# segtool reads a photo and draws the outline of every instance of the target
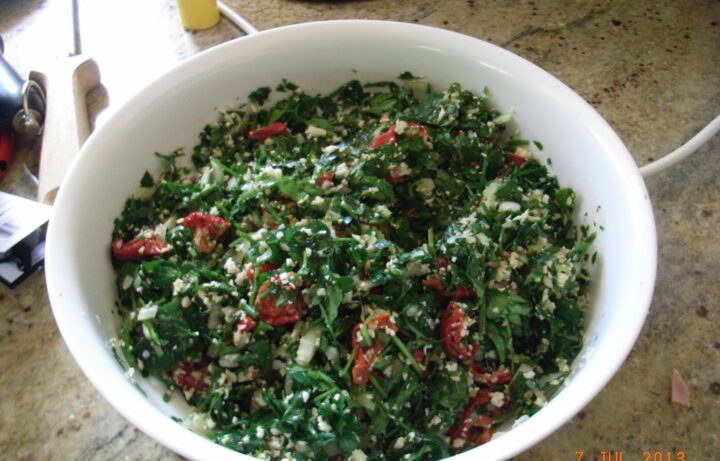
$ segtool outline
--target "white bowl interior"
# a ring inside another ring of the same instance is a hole
[[[110,352],[108,340],[117,335],[119,320],[113,312],[115,297],[109,247],[113,222],[145,170],[158,171],[159,164],[153,152],[169,152],[184,145],[190,152],[203,125],[215,119],[217,109],[241,101],[259,85],[273,86],[285,77],[311,93],[326,92],[351,79],[365,81],[393,79],[406,70],[425,77],[438,89],[456,81],[478,93],[488,86],[494,106],[504,112],[512,111],[523,138],[540,141],[545,148],[536,155],[552,158],[552,170],[564,185],[574,188],[579,198],[578,220],[595,228],[598,234],[594,247],[599,253],[585,343],[568,384],[543,410],[511,431],[457,458],[507,459],[539,441],[572,417],[601,390],[628,354],[644,321],[652,294],[656,261],[656,240],[651,205],[635,165],[620,139],[594,110],[566,86],[536,66],[498,47],[463,35],[416,25],[369,21],[342,21],[298,25],[268,31],[227,43],[196,56],[157,80],[109,117],[88,140],[59,193],[48,235],[47,284],[55,318],[72,354],[91,381],[110,403],[135,425],[176,452],[193,459],[247,459],[186,430],[166,416],[184,414],[188,409],[177,399],[166,405],[161,398],[162,390],[140,379],[146,398],[128,380]]]

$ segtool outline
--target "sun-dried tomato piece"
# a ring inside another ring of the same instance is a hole
[[[236,322],[235,327],[235,331],[240,332],[248,332],[253,330],[256,326],[256,323],[251,316],[246,316]]]
[[[501,367],[493,371],[489,372],[481,368],[476,364],[471,364],[470,369],[471,374],[475,382],[485,385],[506,384],[511,381],[513,376],[511,371],[507,368]]]
[[[280,267],[279,265],[271,262],[267,262],[260,265],[259,272],[261,273],[265,273],[276,269]],[[249,281],[254,281],[255,269],[253,265],[248,265],[246,271],[246,276]]]
[[[375,149],[384,145],[389,144],[397,144],[397,135],[394,126],[392,126],[382,133],[380,134],[371,141],[368,146],[371,149]]]
[[[430,289],[435,292],[438,297],[445,297],[446,293],[445,292],[445,285],[442,279],[435,275],[428,275],[423,281],[423,286]]]
[[[461,361],[469,360],[473,357],[475,350],[475,346],[466,344],[463,340],[467,333],[467,328],[470,323],[470,319],[464,312],[458,303],[451,301],[444,310],[441,318],[440,327],[440,333],[447,353]]]
[[[320,187],[322,187],[326,182],[328,183],[332,183],[333,179],[334,176],[332,171],[328,170],[329,171],[325,171],[319,175],[318,176],[315,180],[315,184]]]
[[[407,177],[405,176],[395,176],[389,175],[384,178],[389,184],[396,185],[402,184],[406,181]]]
[[[143,239],[133,239],[125,243],[122,238],[115,238],[112,243],[112,253],[115,259],[119,261],[131,261],[149,258],[169,252],[173,248],[166,242],[155,238]]]
[[[433,261],[433,267],[437,269],[448,268],[450,264],[449,260],[445,258],[441,257],[437,258]]]
[[[461,301],[472,300],[476,298],[477,296],[475,289],[469,286],[465,285],[459,285],[455,287],[455,288],[452,294],[452,299],[456,301]]]
[[[356,350],[352,373],[354,383],[364,388],[366,387],[370,371],[378,355],[383,347],[382,339],[374,332],[378,329],[385,331],[388,334],[393,335],[398,331],[398,327],[392,320],[390,314],[386,312],[382,312],[364,322],[364,324],[370,334],[374,339],[373,344],[369,346],[363,346],[363,341],[360,334],[363,322],[356,324],[353,328],[351,339],[352,343],[352,347]]]
[[[208,214],[201,212],[192,212],[183,219],[182,223],[185,227],[193,230],[193,240],[199,253],[207,254],[211,253],[216,246],[217,242],[225,232],[229,229],[231,225],[228,221],[221,217]]]
[[[522,166],[527,160],[526,158],[519,155],[514,154],[510,154],[506,159],[505,163],[509,166]]]
[[[259,317],[264,322],[274,326],[279,326],[297,322],[303,316],[303,309],[304,301],[302,296],[299,292],[294,300],[281,306],[278,306],[275,296],[269,292],[270,288],[270,284],[267,280],[259,288],[255,301],[255,305],[258,310]]]
[[[209,375],[207,364],[203,361],[192,361],[188,360],[177,363],[171,370],[172,378],[180,389],[186,392],[203,392],[209,387],[206,379]]]
[[[490,440],[492,433],[492,418],[480,410],[491,401],[488,389],[478,389],[477,393],[466,407],[462,415],[461,420],[452,427],[449,432],[451,439],[462,439],[476,446],[485,443]]]
[[[248,134],[248,139],[255,141],[263,141],[269,138],[281,135],[287,133],[287,124],[283,122],[275,122],[266,126],[258,128],[251,130]]]
[[[196,211],[188,214],[183,220],[183,225],[188,228],[192,229],[203,228],[207,228],[208,231],[211,237],[218,239],[230,228],[230,223],[222,217],[216,216],[201,212]]]

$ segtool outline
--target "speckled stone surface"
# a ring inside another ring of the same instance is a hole
[[[546,0],[512,1],[449,0],[315,2],[282,0],[228,0],[229,4],[261,30],[305,21],[347,18],[389,19],[438,26],[487,40],[514,52],[548,70],[590,102],[612,125],[641,165],[676,148],[720,112],[720,2],[713,0],[650,1],[608,0],[563,2]],[[585,460],[610,460],[602,451],[622,452],[624,461],[644,460],[644,452],[664,452],[663,459],[700,461],[720,459],[720,242],[720,137],[716,137],[691,158],[669,171],[646,182],[655,208],[659,243],[658,279],[651,310],[636,346],[613,380],[578,416],[516,460],[577,460],[581,450]],[[39,271],[14,291],[0,286],[0,459],[14,460],[175,460],[180,458],[130,425],[94,390],[70,356],[54,324],[45,291],[44,274]],[[100,2],[80,0],[83,51],[98,59],[105,84],[88,97],[94,123],[101,123],[107,105],[114,107],[180,59],[242,34],[224,20],[212,29],[190,33],[181,28],[173,0],[120,0]],[[71,47],[69,14],[64,0],[6,0],[0,3],[0,31],[6,43],[6,57],[23,75],[67,54]],[[2,190],[33,196],[33,179],[22,166],[37,174],[38,142],[22,141]],[[690,389],[692,405],[688,410],[669,403],[670,374],[679,369]]]

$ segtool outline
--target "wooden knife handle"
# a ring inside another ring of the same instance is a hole
[[[63,59],[46,74],[32,72],[30,78],[39,82],[44,87],[46,98],[46,106],[40,158],[38,193],[38,201],[48,204],[53,204],[59,188],[69,168],[90,132],[90,124],[87,111],[86,94],[100,83],[100,74],[97,62],[86,56],[79,55]]]

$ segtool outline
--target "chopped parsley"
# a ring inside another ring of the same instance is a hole
[[[289,81],[251,92],[247,104],[222,111],[217,121],[204,127],[191,156],[194,167],[184,168],[177,161],[183,152],[160,156],[167,166],[155,178],[147,172],[140,183],[144,192],[128,199],[113,231],[112,250],[122,325],[117,354],[133,372],[158,378],[167,386],[167,396],[180,391],[195,410],[181,422],[226,447],[265,459],[435,460],[486,442],[501,424],[538,411],[562,384],[581,345],[588,284],[587,254],[594,235],[572,223],[575,193],[564,187],[527,151],[528,142],[510,139],[504,128],[508,118],[489,107],[487,92],[476,95],[456,84],[437,92],[421,79],[405,72],[398,83],[349,81],[328,95],[311,96]]]

